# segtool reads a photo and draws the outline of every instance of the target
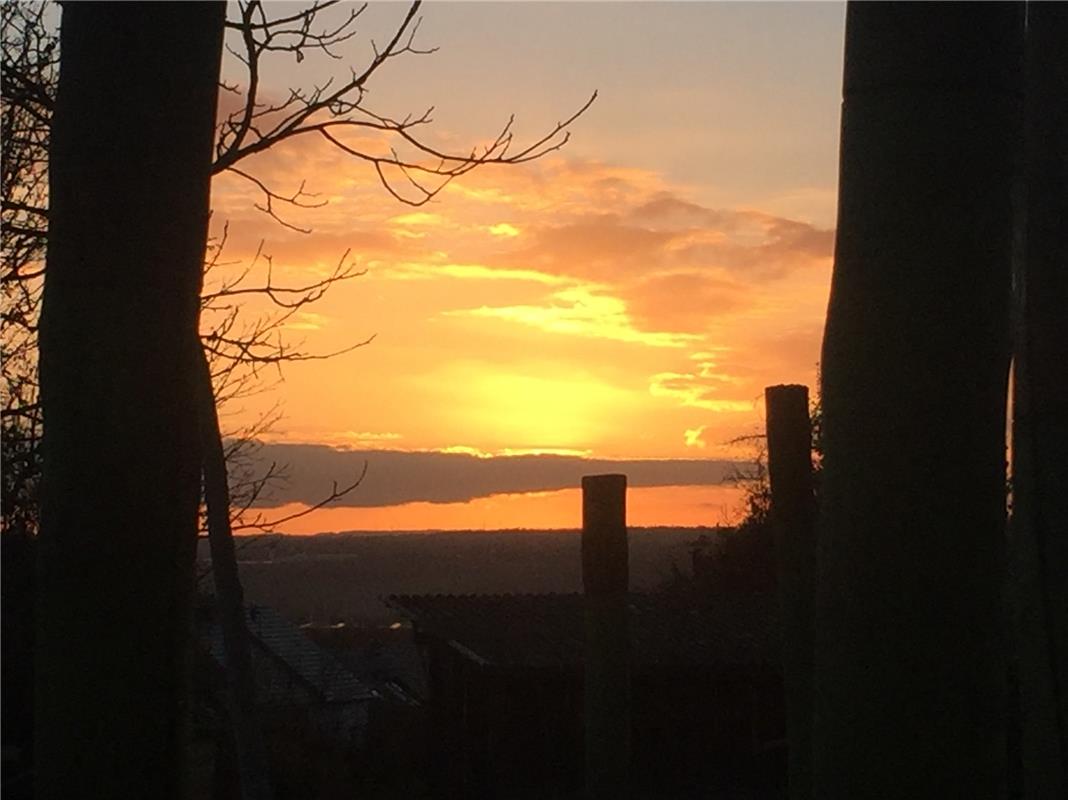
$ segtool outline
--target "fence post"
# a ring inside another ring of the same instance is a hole
[[[631,732],[630,711],[630,647],[627,620],[628,560],[626,517],[626,475],[583,476],[582,574],[585,597],[585,655],[584,690],[586,790],[588,800],[625,799],[628,794]]]
[[[808,800],[812,797],[813,603],[815,563],[815,502],[811,456],[811,424],[808,409],[808,388],[801,385],[778,385],[765,389],[768,466],[771,495],[770,517],[773,530],[782,624],[782,658],[784,674],[789,765],[789,800]]]

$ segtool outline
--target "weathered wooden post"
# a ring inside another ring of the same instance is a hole
[[[583,477],[582,573],[585,596],[585,627],[586,639],[584,687],[586,792],[588,800],[616,800],[627,796],[630,752],[630,647],[627,621],[628,555],[625,505],[626,495],[626,475],[610,474]]]
[[[771,497],[770,513],[773,530],[782,624],[782,658],[785,683],[787,732],[789,751],[789,795],[792,800],[808,800],[812,797],[811,766],[813,623],[813,602],[815,559],[815,504],[811,456],[811,425],[808,410],[808,388],[800,385],[779,385],[765,389],[768,462]]]

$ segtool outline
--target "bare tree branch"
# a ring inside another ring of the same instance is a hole
[[[46,27],[47,8],[42,4],[7,1],[0,6],[3,39],[0,75],[4,85],[0,101],[0,140],[4,141],[0,161],[0,248],[4,254],[0,285],[0,346],[4,352],[0,367],[0,411],[3,459],[2,480],[2,530],[34,535],[37,528],[37,495],[40,472],[40,445],[42,430],[36,367],[37,327],[47,231],[47,176],[48,144],[58,62],[58,40]]]
[[[431,144],[416,132],[431,123],[432,107],[419,116],[396,120],[377,113],[366,105],[366,85],[388,60],[405,55],[428,55],[437,50],[415,45],[422,18],[418,16],[422,0],[413,1],[382,49],[371,39],[373,57],[360,69],[351,66],[346,80],[337,83],[333,78],[310,89],[290,88],[287,98],[273,104],[259,101],[261,60],[270,53],[291,53],[301,62],[306,51],[320,50],[336,60],[341,56],[331,48],[356,36],[354,25],[366,6],[351,10],[347,18],[314,34],[313,26],[318,15],[335,4],[320,1],[301,12],[271,19],[260,0],[239,5],[241,17],[227,26],[241,35],[241,48],[229,48],[245,67],[244,104],[221,123],[216,148],[215,173],[232,170],[237,162],[299,136],[316,132],[341,152],[371,165],[378,179],[390,195],[406,205],[421,206],[435,197],[453,180],[478,167],[490,164],[522,164],[561,149],[570,139],[569,127],[594,103],[596,92],[576,111],[537,139],[513,152],[513,114],[489,145],[451,153]],[[338,136],[344,130],[359,130],[393,138],[429,161],[402,157],[394,145],[387,148],[389,155],[378,155]],[[256,207],[285,226],[303,232],[307,230],[280,218],[273,203],[280,202],[303,208],[314,207],[300,201],[309,196],[302,187],[292,196],[282,195],[245,172],[237,172],[260,188],[265,200]],[[240,93],[241,89],[228,83],[227,90]],[[397,178],[407,191],[398,188]]]
[[[226,23],[234,38],[226,46],[245,74],[243,80],[224,82],[221,88],[242,100],[218,125],[213,174],[229,171],[254,186],[263,199],[253,205],[284,227],[306,234],[311,230],[285,219],[284,209],[315,209],[327,204],[301,182],[294,193],[279,191],[239,161],[305,134],[317,134],[339,151],[370,166],[386,191],[403,204],[419,206],[436,197],[450,182],[485,164],[521,164],[555,151],[568,142],[572,124],[592,105],[596,92],[578,110],[524,147],[515,146],[513,115],[486,145],[452,152],[433,145],[428,137],[434,108],[397,119],[378,113],[366,104],[369,83],[391,58],[432,54],[437,48],[418,45],[421,2],[411,2],[382,45],[370,40],[372,56],[363,64],[308,88],[292,88],[280,98],[264,100],[263,59],[291,55],[298,63],[317,52],[335,61],[345,58],[341,48],[355,38],[366,4],[350,8],[330,22],[325,19],[341,5],[335,0],[317,0],[299,11],[272,16],[273,9],[261,0],[237,3],[237,18]],[[2,240],[5,257],[0,279],[3,303],[2,415],[5,439],[36,445],[40,438],[40,417],[36,403],[36,337],[48,219],[48,147],[59,56],[57,29],[44,21],[53,5],[13,0],[2,5],[5,34],[0,75],[3,81]],[[327,352],[310,351],[281,334],[302,309],[320,299],[333,285],[364,275],[344,254],[330,276],[301,284],[284,286],[274,279],[272,258],[260,246],[246,266],[222,261],[227,226],[205,257],[206,289],[202,295],[203,344],[211,359],[210,369],[217,403],[227,405],[271,387],[267,369],[280,378],[283,364],[335,357],[371,343],[373,336]],[[247,460],[232,484],[237,510],[250,508],[284,473],[273,464],[262,474],[253,473]],[[278,417],[271,411],[262,421],[231,431],[235,439],[255,440]],[[387,144],[379,155],[358,145],[349,133],[374,134]],[[254,317],[241,311],[243,302],[259,296],[274,310]],[[239,459],[249,448],[228,449],[228,457]]]
[[[265,519],[262,515],[258,515],[254,520],[234,526],[234,530],[255,529],[266,532],[283,524],[306,516],[338,500],[357,488],[362,482],[367,473],[368,465],[366,460],[359,475],[350,483],[339,488],[337,481],[333,482],[333,488],[329,495],[315,504],[303,510],[282,517]]]
[[[284,220],[275,213],[273,202],[278,201],[286,203],[299,208],[319,208],[326,205],[326,201],[310,202],[303,198],[311,198],[317,196],[304,191],[305,182],[301,182],[300,186],[294,194],[290,196],[281,195],[271,190],[261,181],[248,173],[234,167],[228,167],[227,171],[234,173],[257,186],[263,192],[265,199],[265,205],[255,204],[255,208],[265,213],[281,225],[292,230],[306,234],[310,233],[312,229],[299,227]]]

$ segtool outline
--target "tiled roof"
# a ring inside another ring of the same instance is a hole
[[[410,627],[400,625],[393,628],[371,628],[343,625],[326,627],[302,626],[305,635],[337,656],[340,662],[363,682],[381,693],[397,694],[396,684],[418,697],[426,697],[427,691],[422,658]]]
[[[494,666],[545,668],[577,666],[583,662],[584,638],[583,594],[504,594],[500,595],[392,595],[386,601],[413,621],[419,633],[443,640],[474,662]],[[629,624],[634,662],[638,668],[660,666],[683,668],[693,666],[776,666],[778,662],[778,637],[777,606],[774,596],[731,597],[699,600],[664,594],[632,594],[628,596]]]
[[[295,688],[315,696],[318,702],[347,703],[371,698],[374,694],[339,663],[334,656],[307,639],[298,628],[290,623],[269,606],[250,605],[245,608],[246,622],[252,640],[254,661],[261,653],[273,662],[270,669],[257,669],[259,701],[268,704],[276,704],[296,695]],[[226,663],[220,625],[214,622],[207,627],[205,638],[213,658],[220,664]]]

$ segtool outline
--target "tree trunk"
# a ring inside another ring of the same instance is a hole
[[[815,660],[814,797],[827,798],[1001,797],[1005,787],[1005,685],[1002,599],[1005,541],[1005,435],[1012,224],[1011,191],[1019,138],[1023,4],[849,4],[847,14],[836,258],[822,356],[823,458]]]
[[[209,363],[198,341],[197,351],[198,371],[197,395],[202,453],[203,481],[215,593],[214,609],[223,635],[230,718],[243,800],[269,800],[273,795],[265,746],[256,711],[255,683],[253,670],[250,638],[246,623],[242,588],[238,571],[230,518],[231,507],[227,469]]]
[[[41,397],[46,421],[43,498],[38,577],[36,680],[36,777],[38,798],[181,797],[188,709],[188,656],[199,482],[194,349],[209,209],[210,167],[224,16],[223,3],[69,3],[64,6],[61,39],[62,62],[50,151],[50,232],[40,340]]]
[[[1014,349],[1012,566],[1014,625],[1018,650],[1023,791],[1028,800],[1063,798],[1068,787],[1065,771],[1068,760],[1068,493],[1068,356],[1068,6],[1061,3],[1032,3],[1028,6],[1025,158],[1022,183],[1027,209],[1023,221],[1023,258],[1016,276],[1017,328]]]

